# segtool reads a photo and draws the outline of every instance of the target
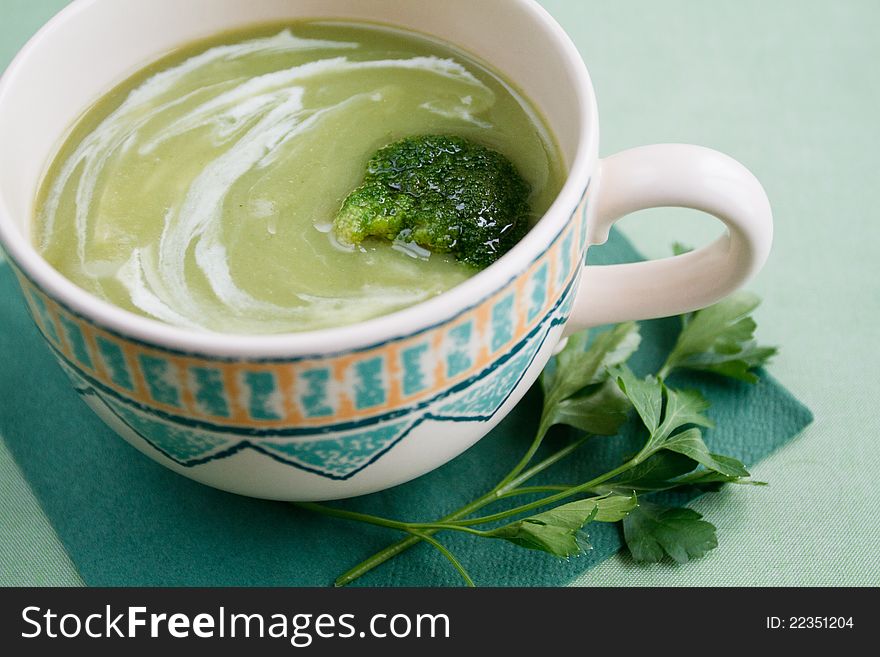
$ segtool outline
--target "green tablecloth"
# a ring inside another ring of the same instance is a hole
[[[880,268],[874,249],[880,247],[880,225],[869,203],[871,191],[880,189],[880,170],[873,151],[880,145],[880,40],[880,3],[870,0],[844,2],[729,0],[643,0],[612,3],[544,0],[544,4],[573,36],[588,63],[599,94],[603,129],[603,154],[646,143],[665,141],[697,142],[726,152],[746,163],[765,184],[776,213],[777,243],[769,265],[751,287],[766,299],[759,315],[762,339],[784,346],[771,371],[816,413],[816,421],[802,437],[756,467],[754,475],[773,484],[759,496],[738,489],[700,500],[696,506],[719,526],[722,546],[708,558],[687,565],[640,567],[619,556],[592,570],[576,583],[588,585],[689,585],[880,584],[880,569],[872,560],[880,541],[880,523],[876,519],[880,488],[877,484],[880,381],[875,322],[880,320]],[[81,581],[5,447],[0,442],[0,584],[75,584]],[[718,227],[690,212],[657,209],[625,221],[622,228],[645,255],[664,256],[672,239],[698,244],[712,238]],[[7,62],[29,35],[66,2],[62,0],[0,0],[0,67]]]

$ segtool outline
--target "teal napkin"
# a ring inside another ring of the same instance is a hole
[[[399,536],[388,530],[309,514],[287,504],[260,501],[220,492],[188,480],[152,462],[118,438],[78,398],[45,347],[26,312],[9,267],[0,264],[0,431],[86,584],[98,586],[321,586]],[[532,437],[541,402],[533,390],[491,434],[446,466],[409,484],[344,503],[347,508],[408,520],[432,519],[473,499],[515,464]],[[709,413],[718,426],[705,435],[712,450],[733,455],[752,465],[797,435],[812,419],[811,413],[768,375],[754,386],[695,375],[681,378],[674,383],[700,388],[713,403]],[[593,550],[581,557],[565,561],[498,542],[445,533],[442,540],[458,555],[479,586],[552,586],[565,584],[621,549],[618,527],[599,523],[589,526]],[[461,579],[433,549],[422,544],[358,580],[360,585],[385,586],[460,585]],[[611,468],[635,443],[634,424],[621,437],[593,439],[570,463],[560,464],[553,477],[559,481],[576,481]],[[678,320],[643,322],[643,345],[632,364],[636,372],[653,372],[677,335]],[[591,252],[591,260],[599,264],[639,260],[639,254],[617,233],[606,246]],[[567,438],[565,429],[551,436],[550,447]],[[774,495],[772,487],[748,492],[760,496]]]

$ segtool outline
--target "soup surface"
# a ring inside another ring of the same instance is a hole
[[[531,186],[530,206],[535,219],[548,209],[564,182],[562,161],[548,131],[527,101],[498,75],[460,51],[413,34],[366,24],[306,22],[227,34],[184,48],[135,75],[92,107],[73,130],[47,174],[38,201],[34,240],[44,257],[74,283],[117,306],[179,326],[226,333],[278,333],[347,325],[416,304],[461,283],[476,271],[447,256],[427,253],[406,244],[372,241],[352,250],[336,242],[330,226],[346,195],[362,181],[367,160],[380,148],[405,136],[449,133],[473,140],[506,154]]]

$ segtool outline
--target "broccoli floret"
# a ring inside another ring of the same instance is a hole
[[[487,267],[509,250],[522,238],[528,227],[530,189],[511,162],[500,153],[462,138],[430,135],[404,139],[379,150],[369,162],[364,183],[349,195],[335,219],[334,226],[338,238],[344,243],[356,245],[371,237],[412,242],[433,252],[453,254],[458,260],[478,268]]]

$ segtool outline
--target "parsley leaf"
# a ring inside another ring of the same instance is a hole
[[[706,492],[716,492],[722,488],[724,484],[732,484],[756,486],[767,486],[766,482],[752,480],[737,476],[728,475],[709,470],[699,470],[677,479],[674,483],[676,487],[684,488],[691,486],[698,488]],[[712,455],[717,459],[723,459],[728,457],[721,457],[718,455]]]
[[[669,437],[673,431],[685,425],[692,424],[710,428],[715,425],[703,413],[710,405],[697,390],[684,390],[680,391],[668,388],[661,382],[662,393],[666,401],[663,422],[657,432],[657,438],[662,441]]]
[[[615,382],[608,381],[589,394],[570,397],[559,402],[549,409],[544,420],[548,427],[557,424],[567,425],[595,435],[615,435],[626,420],[630,404],[628,400],[620,391]]]
[[[624,537],[631,554],[636,561],[645,562],[660,562],[666,554],[679,563],[685,563],[691,559],[702,557],[717,546],[716,528],[709,522],[702,520],[702,516],[694,510],[685,508],[669,508],[647,502],[643,502],[623,519]]]
[[[614,490],[625,490],[648,491],[665,490],[678,485],[672,480],[692,472],[698,465],[696,461],[682,454],[676,452],[662,451],[652,456],[611,480],[609,486]]]
[[[618,384],[623,393],[628,397],[637,413],[648,430],[652,435],[660,427],[663,399],[663,386],[655,376],[649,376],[644,379],[639,379],[627,366],[621,366],[614,371],[617,377]]]
[[[756,323],[750,315],[761,302],[756,295],[741,291],[714,305],[683,318],[683,328],[673,349],[661,370],[661,376],[665,378],[673,369],[680,368],[711,372],[751,383],[757,382],[758,378],[751,370],[763,365],[778,352],[776,348],[759,346],[754,338]]]
[[[638,501],[637,496],[631,492],[628,494],[609,495],[597,498],[597,505],[598,509],[595,520],[601,522],[617,522],[622,520],[631,512],[638,507]]]
[[[699,392],[691,390],[680,391],[668,388],[661,379],[651,376],[641,379],[635,376],[629,368],[623,366],[615,369],[619,387],[630,400],[649,432],[649,438],[634,460],[637,464],[662,449],[670,449],[681,452],[699,462],[704,462],[695,457],[696,450],[692,446],[693,439],[682,441],[685,446],[691,445],[691,450],[694,454],[674,448],[680,444],[676,441],[680,434],[671,435],[678,429],[687,425],[713,426],[711,420],[702,413],[710,406]],[[702,443],[699,430],[695,430],[697,439]]]
[[[698,465],[697,461],[677,451],[668,451],[664,450],[657,453],[613,479],[607,484],[598,488],[598,492],[616,492],[623,493],[634,491],[641,493],[686,489],[690,487],[697,488],[704,492],[715,492],[726,484],[737,484],[759,486],[765,486],[764,482],[747,479],[748,473],[742,463],[734,458],[717,454],[710,454],[717,468],[739,474],[725,474],[716,470],[704,469],[695,470]]]
[[[626,362],[633,353],[637,350],[641,340],[638,325],[633,322],[626,322],[599,334],[588,347],[588,334],[584,332],[571,336],[566,345],[556,358],[556,366],[554,370],[545,370],[540,379],[545,395],[545,411],[589,386],[605,381],[608,377],[607,369]]]
[[[610,494],[605,496],[584,499],[562,505],[484,533],[485,537],[506,540],[522,547],[546,552],[559,557],[575,556],[590,548],[588,535],[583,531],[583,527],[593,521],[608,522],[617,522],[626,517],[638,504],[635,494],[623,495]]]
[[[749,472],[741,462],[734,458],[711,454],[698,429],[693,428],[684,431],[667,440],[663,445],[664,449],[682,454],[701,464],[710,470],[733,477],[749,477]]]

